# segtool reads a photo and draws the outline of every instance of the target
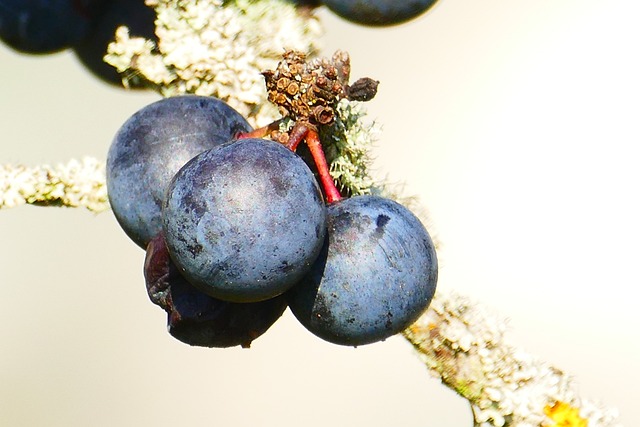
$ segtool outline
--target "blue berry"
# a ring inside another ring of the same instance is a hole
[[[321,5],[321,0],[289,0],[289,2],[299,7],[306,8],[313,8],[317,7]]]
[[[0,0],[0,39],[12,48],[24,53],[35,54],[44,54],[53,53],[68,48],[82,40],[89,31],[91,18],[94,14],[99,0]]]
[[[126,26],[129,30],[132,37],[143,37],[157,43],[158,39],[155,34],[155,23],[156,15],[154,9],[146,5],[144,0],[108,0],[96,15],[91,19],[89,31],[82,41],[74,46],[73,50],[80,62],[96,77],[107,83],[122,87],[122,75],[118,73],[116,69],[102,60],[106,54],[108,44],[114,40],[116,29],[121,26]],[[136,76],[127,76],[129,89],[144,87]]]
[[[328,233],[324,248],[310,272],[288,292],[290,310],[306,328],[316,335],[332,343],[356,346],[376,342],[398,333],[415,321],[428,306],[434,294],[437,280],[437,261],[435,249],[431,239],[421,222],[405,207],[389,199],[367,195],[343,199],[328,206]]]
[[[338,15],[348,20],[358,24],[370,26],[388,26],[402,23],[412,19],[424,13],[435,4],[438,0],[322,0],[325,5],[332,11]]]
[[[164,233],[171,256],[183,275],[200,290],[217,298],[235,302],[254,302],[274,297],[286,291],[308,271],[321,249],[326,230],[326,211],[318,185],[312,173],[301,158],[281,144],[267,140],[248,138],[228,143],[200,154],[184,166],[175,176],[168,190],[162,214]]]
[[[255,303],[233,303],[216,299],[197,290],[181,276],[169,256],[162,232],[151,240],[147,248],[144,271],[148,294],[151,300],[167,312],[168,331],[175,338],[189,345],[207,347],[230,347],[240,345],[245,348],[250,346],[251,342],[266,332],[283,313],[287,306],[286,299],[282,296]]]
[[[119,223],[128,236],[141,247],[145,248],[150,239],[161,231],[161,210],[166,188],[174,175],[184,164],[199,153],[232,139],[237,133],[250,131],[251,127],[241,115],[225,103],[215,98],[189,95],[162,99],[143,108],[130,117],[117,132],[108,153],[106,173],[108,194],[112,209]]]

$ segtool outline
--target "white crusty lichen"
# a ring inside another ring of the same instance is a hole
[[[33,167],[22,165],[0,165],[0,209],[13,207],[25,204],[52,206],[83,207],[95,212],[101,212],[109,208],[105,178],[105,163],[92,158],[84,158],[80,160],[72,160],[66,163],[53,166],[45,165]]]
[[[186,93],[217,97],[227,102],[242,114],[254,125],[264,125],[277,117],[276,109],[267,102],[262,71],[274,67],[286,49],[297,50],[312,55],[318,51],[317,41],[321,33],[319,23],[311,14],[299,12],[291,1],[279,0],[188,0],[146,0],[147,5],[154,7],[157,15],[156,24],[157,43],[137,37],[131,37],[127,29],[123,27],[117,30],[115,40],[109,45],[105,61],[122,73],[125,84],[129,79],[137,79],[161,92],[163,96],[172,96]]]
[[[426,313],[416,322],[403,332],[404,337],[413,345],[428,368],[446,385],[471,402],[476,426],[490,427],[619,427],[616,411],[604,407],[593,401],[580,398],[577,388],[570,377],[560,370],[511,345],[505,338],[506,321],[485,307],[457,294],[438,292]]]

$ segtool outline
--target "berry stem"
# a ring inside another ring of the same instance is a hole
[[[308,129],[305,140],[316,165],[320,179],[320,181],[325,193],[327,203],[332,203],[341,200],[342,196],[336,187],[333,179],[330,174],[329,169],[319,136],[317,131]]]
[[[285,144],[287,148],[295,152],[300,142],[305,139],[310,130],[310,128],[305,123],[297,122],[292,129],[289,134],[289,138],[287,143]]]
[[[295,153],[299,144],[304,140],[308,146],[319,174],[320,183],[324,191],[327,203],[332,203],[341,199],[342,197],[333,180],[330,174],[328,165],[317,130],[313,126],[303,122],[296,122],[289,133],[289,137],[285,146]],[[255,138],[263,138],[269,135],[273,131],[278,129],[281,120],[276,120],[268,125],[249,132],[241,132],[237,134],[236,139]]]
[[[263,138],[269,135],[272,131],[277,131],[282,120],[276,120],[265,126],[261,127],[249,132],[240,132],[236,135],[236,139],[257,138]]]
[[[319,136],[315,128],[303,122],[297,122],[294,126],[290,133],[289,139],[286,145],[288,148],[295,152],[300,142],[304,139],[309,149],[312,156],[318,172],[321,184],[325,193],[327,203],[331,203],[340,200],[342,197],[335,184],[330,174],[329,169]]]

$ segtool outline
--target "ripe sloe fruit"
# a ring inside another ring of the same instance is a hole
[[[144,0],[107,0],[101,8],[99,13],[92,17],[89,30],[81,42],[73,46],[73,51],[78,59],[94,76],[107,83],[122,87],[122,75],[112,66],[103,61],[109,43],[114,41],[117,28],[125,25],[129,30],[131,37],[143,37],[156,43],[158,42],[155,32],[155,24],[156,14],[153,8],[146,5]],[[135,77],[129,83],[129,88],[137,88]]]
[[[268,299],[283,293],[294,284],[308,271],[321,249],[326,230],[326,210],[319,187],[312,173],[301,158],[281,144],[267,140],[249,138],[231,142],[201,153],[181,168],[170,184],[162,213],[164,233],[171,256],[183,275],[200,290],[217,298],[237,302],[252,302]]]
[[[186,162],[201,152],[232,139],[237,133],[251,130],[250,126],[240,114],[221,100],[211,97],[188,95],[162,99],[143,108],[130,117],[117,132],[108,153],[106,172],[109,200],[116,218],[128,236],[141,247],[145,248],[150,239],[161,231],[161,210],[166,188],[174,175]]]
[[[365,195],[340,200],[328,206],[328,234],[323,250],[308,274],[287,293],[291,310],[298,320],[314,334],[332,343],[356,346],[380,341],[403,330],[416,320],[428,306],[434,294],[437,280],[437,259],[433,242],[421,222],[405,207],[391,200],[382,197]]]

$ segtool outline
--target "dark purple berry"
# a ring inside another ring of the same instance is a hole
[[[124,123],[115,136],[107,156],[107,186],[110,203],[116,218],[128,236],[141,247],[145,248],[150,239],[161,231],[161,210],[167,186],[177,171],[192,158],[201,152],[233,139],[237,133],[252,130],[244,118],[227,104],[216,98],[189,95],[162,99],[139,110]]]
[[[331,11],[344,18],[357,24],[369,26],[387,26],[399,24],[415,18],[424,13],[435,4],[438,0],[321,0]]]
[[[143,37],[157,43],[158,39],[155,34],[155,23],[156,15],[154,9],[146,5],[144,0],[106,0],[99,13],[92,17],[90,24],[90,29],[82,40],[74,45],[73,50],[81,63],[95,76],[107,83],[122,87],[122,77],[113,66],[106,63],[103,59],[107,51],[108,44],[115,40],[115,33],[118,27],[125,26],[129,29],[130,37]],[[127,76],[129,89],[143,86],[136,76]]]
[[[216,299],[197,290],[182,277],[170,259],[162,234],[158,234],[148,245],[145,263],[145,276],[148,293],[151,301],[163,308],[168,314],[168,331],[175,338],[189,345],[205,347],[230,347],[239,345],[246,348],[257,338],[267,331],[283,313],[286,308],[286,299],[282,296],[256,303],[234,303]]]
[[[98,11],[98,7],[102,0],[0,0],[0,39],[10,47],[23,53],[34,54],[45,54],[54,53],[68,48],[80,42],[90,31],[91,21]]]
[[[438,272],[436,253],[431,239],[421,222],[407,209],[394,201],[376,196],[356,196],[333,203],[328,206],[328,234],[323,250],[309,273],[288,292],[290,308],[295,316],[308,330],[327,341],[338,344],[356,346],[383,340],[398,333],[415,321],[428,306],[435,292]]]
[[[175,176],[168,190],[163,210],[163,228],[171,257],[187,279],[202,291],[217,298],[237,302],[250,302],[268,299],[283,293],[299,280],[309,269],[320,251],[326,230],[326,211],[318,185],[312,173],[302,159],[284,146],[272,141],[250,138],[227,143],[199,155],[184,166]]]

